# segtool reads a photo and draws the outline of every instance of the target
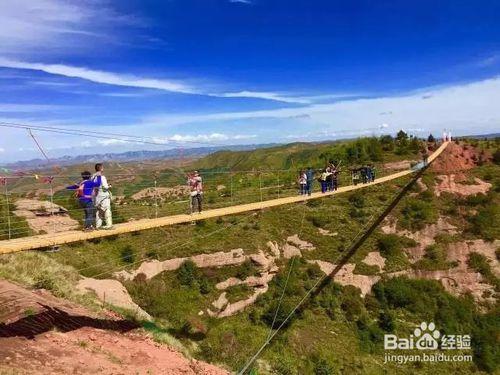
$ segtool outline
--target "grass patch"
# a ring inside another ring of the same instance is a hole
[[[247,298],[251,296],[253,293],[253,288],[245,284],[241,284],[239,285],[233,286],[226,289],[226,296],[230,304]]]
[[[449,269],[450,267],[457,266],[454,263],[446,261],[446,256],[445,251],[442,245],[438,244],[434,244],[426,247],[424,257],[417,262],[412,266],[416,269],[427,270],[440,270]]]
[[[377,265],[369,265],[363,262],[358,262],[360,263],[357,263],[353,271],[354,274],[369,275],[376,275],[380,273],[380,267]]]
[[[80,275],[73,267],[62,265],[44,254],[37,252],[21,252],[19,253],[4,255],[0,258],[0,277],[32,288],[42,288],[51,291],[55,296],[80,301],[83,299],[79,294],[75,292]]]

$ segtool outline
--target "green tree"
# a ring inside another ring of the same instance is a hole
[[[394,149],[394,138],[390,135],[384,135],[379,138],[379,141],[384,152],[385,151],[393,151]]]
[[[493,154],[493,162],[498,165],[500,164],[500,149],[497,149]]]
[[[402,130],[399,130],[396,136],[396,141],[399,143],[407,142],[408,138],[408,137],[407,133]]]

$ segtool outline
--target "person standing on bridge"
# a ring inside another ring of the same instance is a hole
[[[314,170],[311,168],[313,167],[308,167],[306,171],[306,175],[307,181],[306,186],[307,194],[310,196],[312,192],[313,188],[314,178]]]
[[[108,183],[106,178],[103,174],[104,168],[102,163],[96,163],[95,166],[95,173],[92,177],[92,181],[96,182],[100,180],[99,186],[95,188],[94,195],[94,205],[96,212],[96,229],[112,229],[113,227],[112,221],[111,200],[112,196],[110,191],[111,185]],[[102,226],[102,225],[104,220],[106,225]]]
[[[307,176],[305,171],[303,170],[301,170],[299,174],[298,182],[299,184],[299,194],[301,195],[305,195],[307,192]]]
[[[340,168],[339,169],[340,163],[335,166],[334,166],[332,174],[332,186],[334,191],[336,191],[338,188],[338,183]]]
[[[321,192],[325,194],[327,190],[327,186],[328,182],[327,182],[329,175],[329,171],[328,173],[326,169],[324,170],[323,170],[320,176],[319,180],[321,188]]]
[[[94,189],[100,185],[101,181],[100,175],[95,181],[91,179],[91,174],[88,170],[81,173],[82,181],[77,184],[65,187],[69,190],[75,190],[79,205],[84,211],[84,231],[90,231],[94,229],[94,221],[95,217],[94,210],[93,195]]]
[[[194,171],[192,174],[188,175],[188,185],[190,189],[190,212],[192,215],[197,207],[198,213],[201,214],[202,210],[202,196],[203,192],[202,179],[198,171]]]

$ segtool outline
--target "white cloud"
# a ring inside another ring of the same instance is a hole
[[[495,53],[479,61],[477,64],[480,67],[488,67],[496,64],[500,62],[500,53]]]
[[[31,56],[35,54],[39,55],[51,52],[64,53],[70,44],[72,53],[87,48],[94,48],[96,37],[109,42],[113,39],[106,30],[112,29],[118,25],[136,25],[140,22],[133,17],[118,14],[104,4],[92,1],[60,0],[2,0],[0,7],[0,42],[3,54]]]
[[[4,153],[5,151],[5,149],[1,147],[0,148],[0,153]]]
[[[219,133],[213,133],[209,134],[183,135],[177,134],[166,137],[157,137],[153,138],[155,142],[161,143],[168,142],[218,142],[236,140],[240,140],[256,138],[256,135],[245,135],[239,134],[235,135]]]
[[[303,97],[298,97],[288,96],[282,95],[278,93],[268,92],[244,91],[227,93],[217,94],[213,94],[213,96],[225,97],[230,98],[256,98],[263,99],[272,100],[289,103],[307,104],[312,103],[310,99]]]
[[[193,93],[193,90],[183,84],[172,81],[136,77],[132,75],[124,75],[107,72],[57,64],[51,64],[29,63],[2,58],[0,58],[0,66],[7,68],[35,70],[45,72],[50,74],[59,75],[67,77],[78,78],[98,83],[120,86],[149,88],[184,93]]]
[[[105,146],[116,145],[129,143],[127,141],[119,139],[98,139],[96,142],[97,144]]]
[[[52,64],[34,63],[26,62],[0,57],[0,67],[15,69],[41,71],[49,74],[86,80],[91,82],[118,86],[142,88],[161,90],[186,94],[192,94],[216,97],[237,98],[256,98],[291,103],[306,104],[312,101],[306,97],[288,96],[282,94],[271,92],[247,91],[213,93],[198,87],[193,87],[182,82],[174,80],[147,78],[128,74],[122,74],[59,64]]]
[[[495,127],[500,129],[500,107],[497,99],[500,95],[500,76],[491,79],[465,84],[459,84],[443,88],[428,89],[424,92],[428,93],[424,99],[420,92],[394,97],[386,97],[363,99],[349,99],[327,104],[313,104],[300,107],[240,112],[226,112],[201,115],[157,115],[144,118],[143,125],[177,125],[189,123],[245,120],[249,125],[252,120],[263,119],[285,119],[306,121],[310,124],[322,124],[327,127],[338,129],[380,128],[380,123],[393,126],[417,129],[425,127],[426,129],[459,128],[470,133],[475,131],[474,127],[487,128]]]
[[[143,97],[148,95],[148,93],[141,92],[131,93],[110,92],[105,92],[103,93],[99,93],[96,95],[107,97],[129,98]]]
[[[230,3],[235,3],[248,4],[252,4],[252,1],[248,0],[229,0]]]
[[[80,146],[86,148],[91,147],[93,146],[92,142],[91,142],[87,140],[88,141],[82,141],[80,144]]]
[[[36,104],[22,104],[4,103],[0,103],[0,113],[25,113],[38,112],[59,110],[66,109],[71,107],[61,105]]]

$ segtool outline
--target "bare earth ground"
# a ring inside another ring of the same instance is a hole
[[[454,173],[449,175],[440,175],[436,178],[441,181],[435,185],[434,191],[436,196],[440,196],[444,192],[450,193],[463,196],[475,195],[480,193],[485,194],[489,191],[492,186],[492,184],[485,182],[478,178],[474,178],[475,184],[463,184],[456,181],[457,177]]]
[[[468,145],[467,146],[459,145],[453,142],[451,142],[446,149],[441,157],[436,159],[432,164],[431,170],[435,172],[445,174],[456,173],[460,171],[468,170],[474,168],[477,164],[477,162],[481,156],[480,152],[473,147]],[[485,153],[482,157],[485,161],[491,159],[491,155]]]
[[[404,161],[399,161],[395,162],[385,163],[383,166],[384,169],[395,170],[403,170],[411,168],[412,163],[417,163],[417,161],[403,160]]]
[[[41,201],[33,199],[20,199],[15,202],[16,209],[13,213],[17,216],[25,218],[30,228],[38,233],[42,231],[46,233],[57,233],[76,229],[80,226],[77,221],[69,217],[68,213],[63,213],[66,211],[63,207],[48,201]],[[54,215],[44,216],[37,216],[34,212],[54,213]]]
[[[187,359],[181,354],[164,345],[153,342],[149,337],[132,322],[121,319],[113,313],[103,313],[99,315],[74,304],[59,299],[44,291],[30,291],[4,280],[0,280],[0,374],[7,374],[198,374],[217,375],[228,373],[220,368],[198,361]]]
[[[143,189],[136,193],[131,196],[132,200],[137,200],[157,197],[161,199],[175,197],[175,198],[184,197],[189,194],[189,187],[185,186],[178,185],[173,187],[156,187],[158,188],[151,187]]]

